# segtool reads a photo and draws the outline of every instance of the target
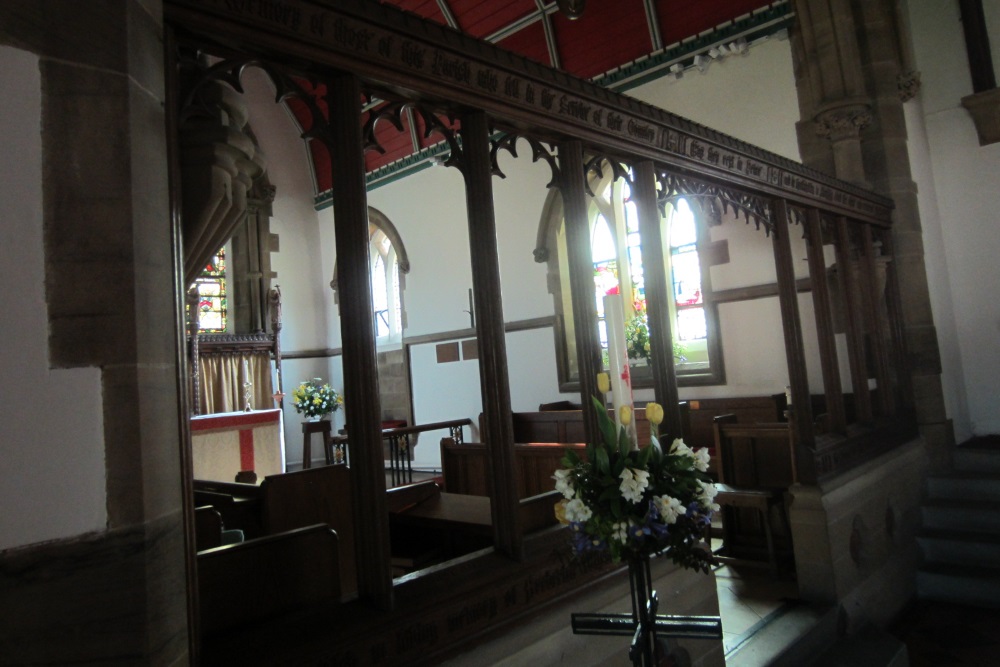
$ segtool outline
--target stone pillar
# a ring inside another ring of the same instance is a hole
[[[107,513],[106,530],[0,554],[7,619],[0,626],[0,654],[5,662],[24,664],[86,663],[180,664],[195,660],[189,652],[182,486],[181,422],[187,415],[178,402],[182,286],[174,280],[180,250],[172,229],[168,181],[162,16],[159,2],[49,3],[15,0],[0,4],[0,43],[38,53],[41,73],[43,170],[42,212],[44,232],[49,363],[57,369],[98,369],[101,379],[100,395],[79,405],[97,404],[102,411],[103,439],[99,443],[75,442],[71,431],[66,434],[65,447],[103,447]],[[66,487],[51,490],[74,502],[74,479],[67,479]],[[61,456],[56,450],[39,456]]]
[[[792,40],[801,115],[799,141],[804,163],[846,180],[864,183],[894,200],[892,239],[894,265],[899,287],[902,319],[918,425],[932,449],[932,460],[939,465],[947,461],[947,445],[953,444],[954,434],[946,415],[941,380],[941,365],[927,282],[920,217],[917,205],[916,186],[911,177],[903,103],[912,97],[920,77],[912,71],[908,40],[893,0],[875,0],[854,5],[843,0],[794,0],[797,21]],[[858,141],[850,136],[857,131]]]

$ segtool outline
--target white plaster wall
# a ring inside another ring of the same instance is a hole
[[[788,40],[773,36],[751,46],[746,55],[729,57],[712,62],[704,73],[694,69],[688,69],[680,79],[666,76],[631,90],[627,94],[742,140],[797,161],[800,157],[795,131],[799,110],[794,81],[791,50]]]
[[[106,481],[100,370],[95,368],[54,369],[49,366],[43,242],[41,111],[42,96],[38,57],[9,47],[0,47],[0,98],[5,106],[0,119],[0,264],[0,313],[0,338],[6,342],[0,348],[0,399],[3,426],[0,430],[0,514],[0,550],[97,531],[106,528]]]
[[[961,104],[961,97],[972,93],[957,1],[931,3],[911,1],[907,6],[922,86],[918,108],[923,117],[923,128],[912,112],[908,118],[910,132],[919,146],[924,132],[931,168],[914,170],[922,191],[921,207],[929,281],[942,356],[950,416],[955,420],[956,438],[1000,432],[1000,302],[996,297],[1000,276],[995,264],[1000,254],[1000,235],[997,231],[994,201],[1000,164],[1000,143],[980,148],[971,118]],[[963,386],[969,415],[961,407]],[[997,3],[989,2],[994,17]],[[994,52],[1000,48],[994,39]]]

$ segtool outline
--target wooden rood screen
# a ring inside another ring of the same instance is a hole
[[[490,443],[494,544],[497,551],[519,560],[526,551],[519,509],[492,186],[496,153],[523,138],[550,167],[563,202],[581,397],[596,395],[595,378],[601,366],[590,253],[587,179],[600,168],[629,181],[638,212],[644,257],[651,258],[646,284],[649,316],[667,322],[671,289],[656,253],[662,251],[661,207],[682,196],[709,200],[721,210],[735,210],[762,226],[772,240],[794,422],[795,464],[800,482],[810,483],[907,435],[913,423],[890,233],[891,201],[662,110],[503,51],[497,47],[370,0],[247,2],[227,0],[164,0],[164,12],[177,54],[173,99],[179,136],[206,136],[204,123],[230,119],[229,113],[198,113],[219,100],[218,87],[235,88],[245,66],[261,67],[270,75],[281,98],[296,98],[310,116],[309,136],[325,145],[332,164],[332,192],[340,298],[347,422],[351,425],[355,511],[367,530],[357,536],[358,595],[390,607],[392,594],[368,249],[365,150],[379,147],[373,128],[381,118],[399,125],[404,114],[413,113],[424,127],[443,139],[441,162],[461,170],[465,185],[484,419],[482,441]],[[823,418],[817,426],[810,396],[790,241],[792,225],[807,238],[824,388]],[[833,245],[839,266],[856,268],[840,272],[854,417],[849,419],[841,384],[823,257],[824,245]],[[663,406],[678,405],[670,330],[659,326],[650,332],[656,397]],[[886,299],[874,294],[876,265],[888,258]],[[680,411],[668,408],[663,431],[682,433]],[[588,408],[583,414],[586,440],[597,439],[596,415]],[[210,69],[203,59],[185,57],[195,52],[217,58]]]

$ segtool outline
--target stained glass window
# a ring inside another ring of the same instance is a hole
[[[225,333],[227,328],[227,302],[225,249],[221,248],[205,267],[201,274],[195,281],[195,285],[198,295],[198,311],[199,331],[205,333]]]

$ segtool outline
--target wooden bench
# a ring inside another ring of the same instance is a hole
[[[201,633],[203,637],[215,635],[237,627],[242,627],[295,611],[337,603],[341,597],[337,533],[324,524],[302,528],[200,552],[197,556]]]
[[[519,498],[528,498],[554,489],[553,473],[560,467],[567,448],[572,449],[582,456],[585,448],[583,444],[548,443],[514,444],[515,465],[517,472],[517,490]],[[457,444],[450,438],[443,438],[441,442],[441,456],[444,491],[451,493],[486,496],[490,495],[486,475],[486,452],[484,443],[465,443]]]
[[[315,524],[325,524],[337,532],[339,537],[341,590],[345,596],[351,596],[357,592],[356,573],[355,534],[353,519],[353,505],[349,467],[343,465],[331,465],[267,476],[261,484],[261,517],[265,533],[269,535]]]
[[[787,535],[790,537],[790,527],[784,502],[785,490],[795,482],[794,456],[790,425],[786,422],[754,424],[738,424],[736,415],[721,415],[714,418],[713,425],[718,478],[716,502],[723,508],[723,546],[716,556],[719,561],[741,564],[753,563],[753,559],[741,558],[732,555],[736,534],[736,508],[746,508],[756,513],[764,533],[767,553],[767,563],[772,575],[777,576],[779,572],[777,552],[771,522],[772,510],[776,509]],[[770,444],[766,452],[763,445],[766,441]],[[746,445],[741,448],[736,443],[741,441]]]

